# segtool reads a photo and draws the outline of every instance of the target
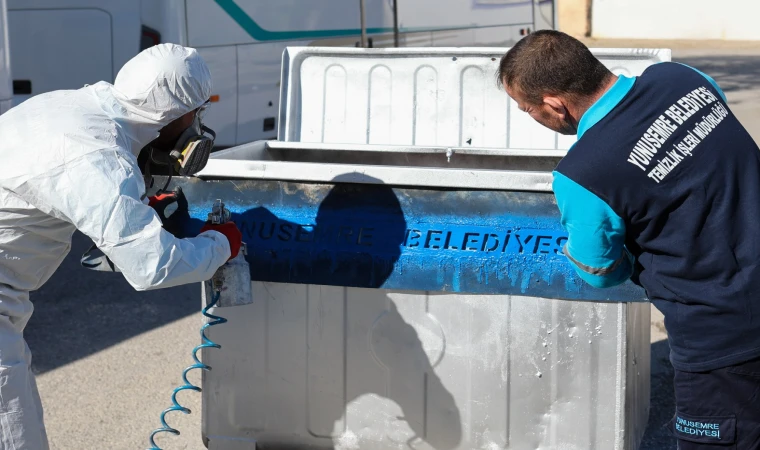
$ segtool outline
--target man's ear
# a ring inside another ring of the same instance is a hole
[[[564,117],[568,115],[568,110],[561,98],[553,96],[547,96],[543,98],[545,104],[549,105],[555,113]]]

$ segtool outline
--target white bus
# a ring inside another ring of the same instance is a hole
[[[5,0],[0,0],[0,114],[2,114],[11,108],[13,100],[12,79],[10,61],[10,52],[8,36],[7,5]]]
[[[15,105],[36,94],[58,89],[73,89],[102,80],[112,82],[120,67],[142,49],[161,42],[170,42],[197,48],[209,65],[213,78],[214,94],[206,123],[217,132],[217,149],[261,139],[276,138],[281,58],[285,46],[358,46],[363,37],[360,4],[364,4],[366,46],[506,46],[535,29],[554,28],[554,0],[390,0],[7,0],[10,47]]]

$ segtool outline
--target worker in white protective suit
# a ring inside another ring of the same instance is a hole
[[[30,367],[31,355],[22,334],[33,310],[28,293],[41,287],[57,269],[70,249],[72,235],[76,229],[91,238],[137,291],[207,281],[220,266],[237,254],[242,236],[234,224],[206,225],[198,237],[179,240],[165,230],[155,210],[149,205],[157,199],[145,197],[146,185],[137,162],[141,150],[175,156],[179,170],[203,166],[209,155],[199,152],[190,158],[186,148],[177,148],[178,140],[197,133],[197,114],[211,96],[211,76],[205,63],[194,49],[163,43],[140,53],[120,70],[113,85],[102,82],[75,90],[56,91],[33,97],[0,117],[0,314],[0,450],[42,450],[48,448],[40,399]]]

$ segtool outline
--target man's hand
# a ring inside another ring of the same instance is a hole
[[[231,257],[230,255],[230,260],[234,258],[238,255],[242,242],[242,235],[240,231],[237,227],[234,222],[229,222],[219,225],[214,225],[207,223],[200,231],[200,233],[211,230],[216,231],[224,235],[228,240],[230,247]]]

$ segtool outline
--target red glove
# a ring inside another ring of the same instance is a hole
[[[235,224],[235,223],[231,221],[220,225],[215,225],[208,223],[200,230],[200,233],[211,230],[216,231],[224,235],[228,239],[231,255],[230,259],[234,258],[238,255],[242,242],[242,234]]]

